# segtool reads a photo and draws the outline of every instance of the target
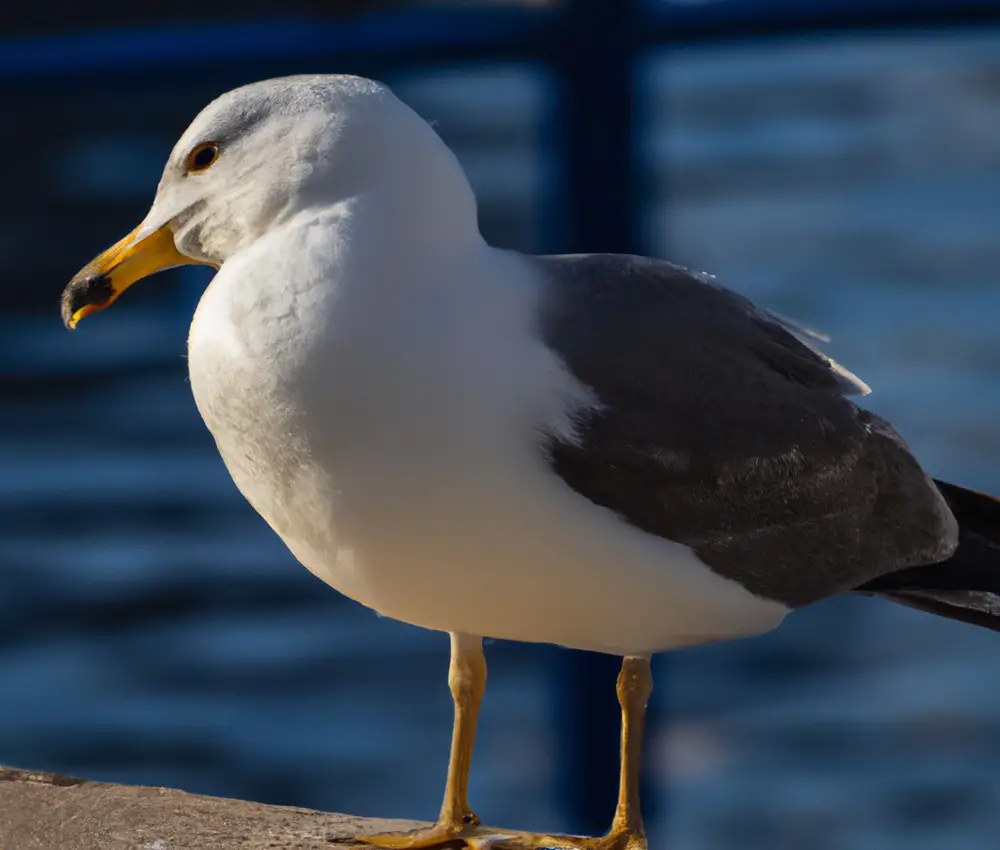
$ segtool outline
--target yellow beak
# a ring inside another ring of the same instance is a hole
[[[110,305],[132,284],[159,271],[186,264],[203,263],[183,255],[177,250],[169,223],[150,231],[142,224],[123,239],[101,254],[75,275],[62,294],[62,317],[67,329],[74,329],[79,320]]]

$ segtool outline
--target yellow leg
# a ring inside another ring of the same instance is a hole
[[[481,638],[452,633],[449,684],[454,703],[454,720],[450,759],[444,799],[437,823],[431,827],[408,833],[389,833],[358,836],[357,840],[377,847],[404,850],[426,850],[443,846],[474,831],[479,825],[479,819],[469,806],[467,797],[468,781],[480,707],[486,684],[487,670]]]
[[[451,659],[449,669],[449,684],[454,704],[454,717],[450,759],[444,798],[438,821],[456,830],[464,826],[478,826],[480,820],[470,808],[467,797],[469,776],[477,729],[479,712],[486,685],[487,668],[480,638],[452,634],[451,639]]]
[[[617,693],[622,712],[620,785],[617,805],[611,829],[605,836],[594,838],[528,833],[483,826],[469,807],[467,799],[468,778],[479,710],[485,687],[486,667],[480,638],[452,635],[452,650],[449,681],[455,705],[455,716],[450,763],[444,801],[438,821],[434,826],[414,832],[359,836],[358,840],[378,847],[411,850],[464,846],[470,850],[647,850],[639,794],[641,753],[647,703],[653,689],[649,658],[629,657],[624,659],[617,683]]]
[[[644,832],[639,794],[641,753],[647,703],[652,690],[652,680],[649,658],[625,657],[617,682],[617,693],[622,712],[620,780],[618,800],[611,829],[605,836],[594,838],[513,832],[486,827],[479,828],[461,836],[470,850],[648,850]]]
[[[652,689],[650,659],[627,657],[623,661],[617,684],[617,692],[622,711],[620,783],[618,800],[611,830],[604,840],[611,842],[602,846],[639,850],[646,847],[639,794],[641,755],[644,734],[646,709]]]

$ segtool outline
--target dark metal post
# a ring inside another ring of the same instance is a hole
[[[638,219],[632,156],[634,141],[634,92],[633,68],[637,43],[634,27],[633,0],[569,0],[558,42],[562,118],[563,166],[565,170],[566,232],[569,249],[577,251],[625,252],[638,249]]]
[[[559,38],[561,168],[563,172],[562,200],[566,204],[563,249],[574,252],[640,252],[639,202],[634,171],[635,129],[635,61],[641,35],[636,30],[638,13],[633,0],[569,0]],[[617,791],[620,715],[614,688],[621,660],[610,656],[578,652],[559,654],[554,661],[561,674],[556,720],[559,800],[570,830],[591,834],[602,833],[611,822]],[[658,796],[646,779],[643,798],[650,807]],[[652,808],[646,809],[646,821],[654,820]]]

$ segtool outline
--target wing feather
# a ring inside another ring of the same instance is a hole
[[[877,576],[911,565],[944,560],[954,548],[957,534],[953,518],[939,492],[890,425],[845,397],[869,391],[862,381],[804,340],[812,335],[717,284],[713,279],[662,261],[623,255],[569,255],[536,258],[549,282],[542,317],[542,334],[573,374],[593,391],[602,404],[581,423],[575,442],[552,436],[546,446],[552,469],[574,490],[647,532],[691,546],[708,566],[760,595],[796,606],[856,587]]]

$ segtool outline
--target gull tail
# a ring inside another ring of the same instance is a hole
[[[941,563],[909,568],[880,577],[857,588],[857,592],[874,595],[945,617],[1000,631],[1000,499],[945,482],[935,480],[936,484],[959,523],[959,546],[949,559]]]

